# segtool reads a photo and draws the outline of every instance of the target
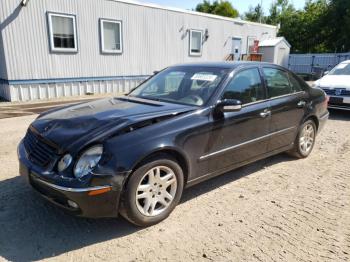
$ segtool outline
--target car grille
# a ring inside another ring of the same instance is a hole
[[[350,90],[342,89],[323,89],[326,94],[329,95],[347,96],[350,96]]]
[[[30,129],[28,129],[28,130],[23,141],[25,149],[28,155],[29,160],[38,165],[42,167],[47,167],[50,163],[52,161],[57,158],[57,152],[56,148],[51,145],[38,135],[35,133]]]

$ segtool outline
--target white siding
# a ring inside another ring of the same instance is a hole
[[[0,84],[0,97],[2,97],[9,101],[25,101],[55,99],[62,97],[67,97],[82,96],[88,93],[97,94],[121,94],[126,93],[136,86],[145,79],[144,77],[140,78],[136,77],[134,78],[123,78],[105,81],[92,81],[59,83],[37,84],[18,84],[14,85]]]
[[[182,62],[223,60],[231,51],[231,38],[235,36],[242,37],[242,53],[246,52],[247,36],[255,36],[259,39],[276,36],[276,27],[248,23],[235,24],[234,20],[217,18],[194,14],[107,0],[39,0],[29,1],[27,7],[19,8],[19,1],[9,0],[1,0],[0,19],[8,22],[2,30],[4,45],[3,49],[6,60],[7,76],[8,80],[43,79],[111,76],[150,75],[154,70],[158,70],[170,65]],[[53,12],[75,14],[77,18],[78,44],[78,53],[58,54],[50,53],[48,37],[46,12]],[[123,54],[101,54],[99,34],[99,18],[122,20],[123,40]],[[202,57],[189,57],[189,29],[209,30],[209,39],[204,44]]]

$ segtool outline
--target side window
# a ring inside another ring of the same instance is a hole
[[[293,92],[298,92],[303,91],[303,89],[300,84],[298,80],[291,74],[289,72],[289,78],[292,88]]]
[[[234,76],[234,77],[225,89],[223,95],[223,99],[233,99],[240,100],[244,104],[258,101],[264,99],[264,95],[263,88],[259,72],[257,68],[249,69],[240,72]]]
[[[271,98],[283,95],[289,94],[294,92],[291,87],[287,73],[281,70],[273,68],[263,68],[263,70],[267,85],[269,98]]]

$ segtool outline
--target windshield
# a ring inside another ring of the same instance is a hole
[[[330,71],[329,75],[350,75],[350,63],[342,63],[338,65]]]
[[[142,84],[130,93],[129,96],[161,101],[200,106],[205,104],[209,99],[215,90],[228,73],[229,69],[205,67],[196,67],[184,66],[182,67],[172,67],[164,70]]]

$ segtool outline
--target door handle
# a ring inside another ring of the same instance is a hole
[[[261,116],[259,117],[265,118],[271,115],[271,111],[270,111],[266,109],[262,112],[261,111],[259,115]]]
[[[306,102],[302,100],[298,102],[297,105],[299,107],[305,107],[306,103]]]

